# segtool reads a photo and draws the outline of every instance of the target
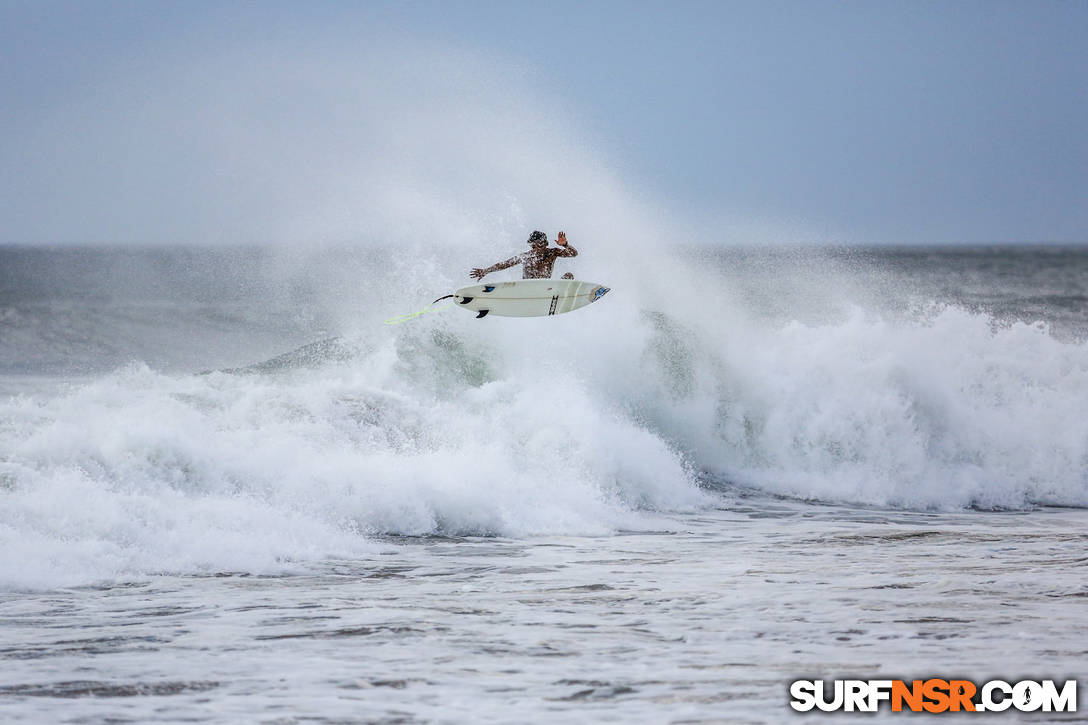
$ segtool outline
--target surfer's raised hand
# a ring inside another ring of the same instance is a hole
[[[477,280],[481,280],[488,273],[486,270],[479,268],[475,268],[470,271],[470,276]]]
[[[567,246],[567,239],[564,231],[560,231],[557,236],[556,243],[560,246]]]

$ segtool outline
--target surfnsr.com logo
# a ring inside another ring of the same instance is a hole
[[[1000,712],[1011,708],[1023,712],[1077,712],[1077,680],[1067,680],[1060,687],[1052,680],[1009,682],[994,680],[979,685],[967,680],[949,680],[932,678],[925,680],[837,680],[827,683],[820,680],[797,680],[790,684],[791,707],[796,711],[807,712],[816,709],[823,711],[876,712],[884,702],[889,703],[892,712],[906,711],[935,713],[952,712]]]

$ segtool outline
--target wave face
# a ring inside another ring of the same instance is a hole
[[[698,252],[635,260],[596,280],[614,290],[598,304],[553,319],[477,319],[456,309],[437,312],[394,327],[380,324],[457,284],[454,274],[427,276],[417,271],[454,269],[461,260],[433,259],[389,266],[389,259],[342,249],[306,264],[306,276],[255,286],[247,297],[213,259],[199,299],[165,292],[162,284],[136,284],[89,312],[76,290],[22,299],[6,285],[0,331],[12,343],[5,361],[66,348],[72,308],[96,317],[95,329],[112,331],[107,353],[89,352],[48,376],[29,377],[13,362],[0,380],[11,394],[0,399],[0,577],[6,587],[56,586],[164,572],[281,571],[314,560],[372,552],[378,535],[596,535],[653,525],[653,512],[693,510],[722,501],[714,489],[747,489],[794,498],[913,509],[1026,508],[1039,505],[1088,506],[1088,347],[1064,275],[1070,264],[1088,266],[1088,256],[993,250],[954,264],[936,252],[931,266],[950,276],[956,264],[983,276],[989,260],[1019,255],[1019,268],[1053,267],[1055,288],[1039,287],[1029,300],[1002,289],[997,275],[981,285],[994,299],[976,300],[965,285],[952,295],[924,287],[938,277],[927,264],[883,251],[864,257],[823,253]],[[243,350],[266,350],[279,318],[283,342],[298,339],[295,350],[239,365]],[[168,362],[151,366],[139,360],[97,373],[99,353],[111,362],[150,345]],[[308,326],[315,319],[333,335],[303,344]],[[201,350],[216,369],[184,371]],[[175,264],[164,251],[146,281]],[[185,335],[164,335],[171,319],[185,320]],[[363,268],[367,287],[338,271]],[[271,288],[293,290],[270,303]],[[30,313],[41,321],[32,330],[22,323]],[[1030,321],[1042,304],[1044,321]]]

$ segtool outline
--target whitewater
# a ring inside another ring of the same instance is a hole
[[[382,324],[464,284],[468,268],[492,262],[518,243],[512,232],[480,247],[176,248],[0,248],[0,632],[0,713],[7,722],[235,722],[779,721],[788,714],[788,682],[802,677],[1079,677],[1083,689],[1088,524],[1088,253],[1074,247],[816,249],[597,246],[567,230],[583,254],[558,266],[613,289],[599,304],[551,319],[479,319],[454,308],[388,326]]]

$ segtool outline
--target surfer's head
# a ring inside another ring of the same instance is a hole
[[[547,247],[548,243],[547,235],[543,232],[539,231],[533,231],[528,240],[529,244],[536,248],[540,248]]]

